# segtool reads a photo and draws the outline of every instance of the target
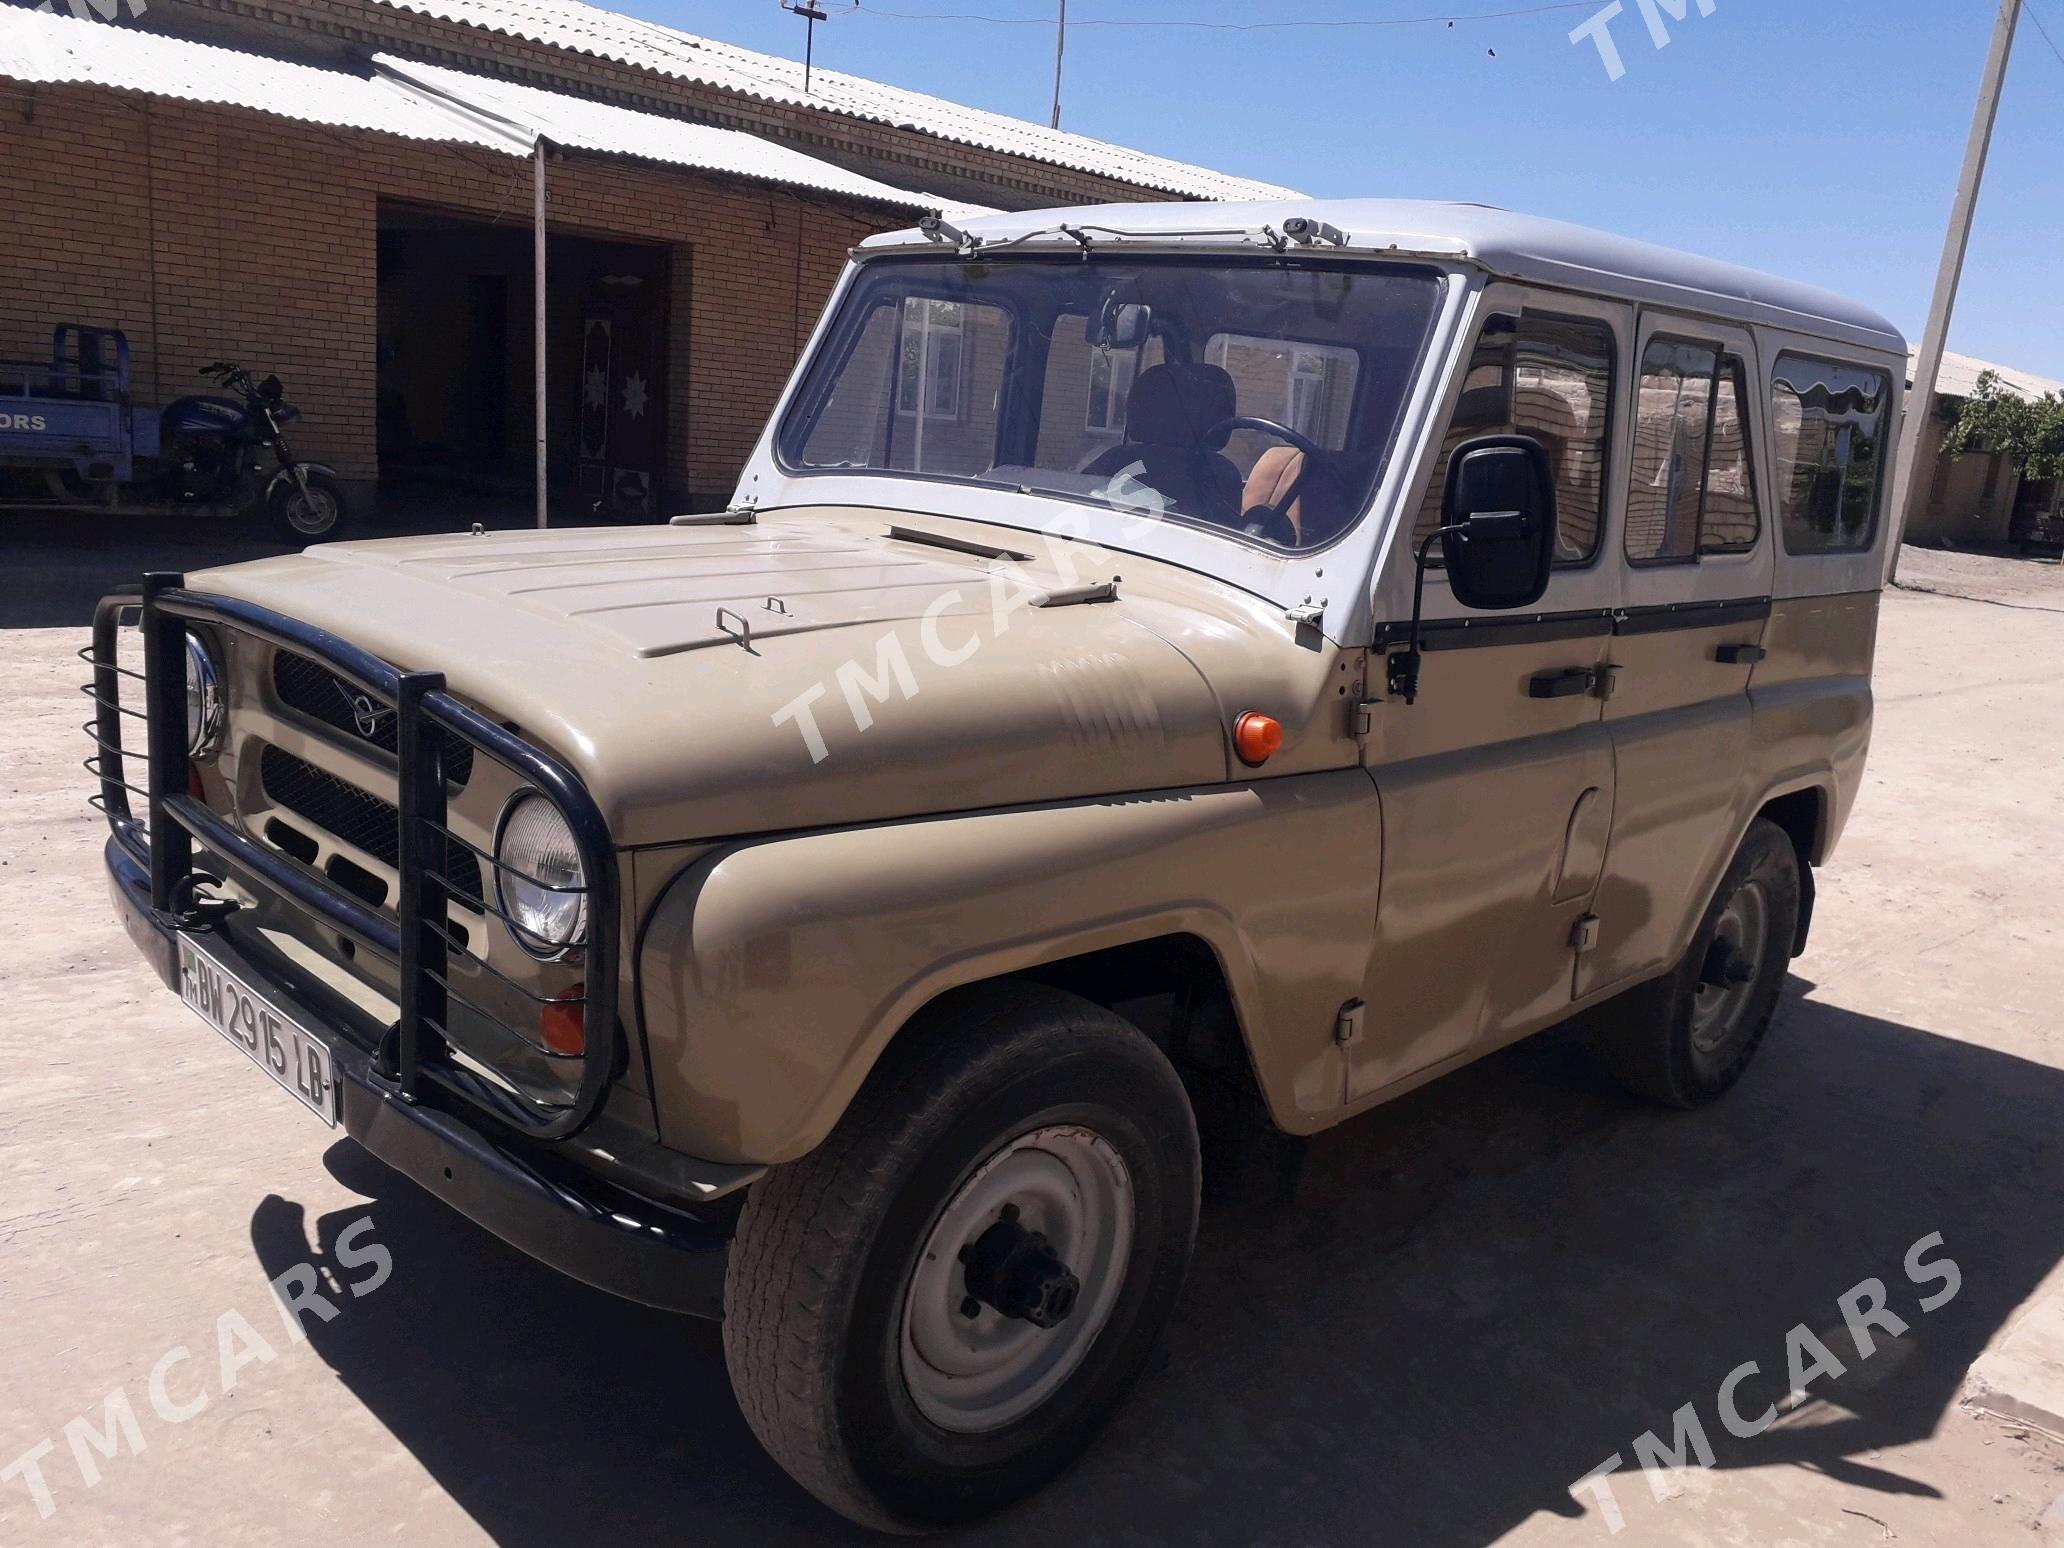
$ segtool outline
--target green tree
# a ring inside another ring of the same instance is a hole
[[[2027,477],[2041,479],[2064,478],[2064,393],[2054,392],[2033,401],[2008,388],[1995,371],[1985,371],[1955,417],[1944,439],[1945,451],[1958,456],[1977,449],[2001,453]]]

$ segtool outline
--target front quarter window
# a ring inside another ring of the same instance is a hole
[[[1092,257],[1087,258],[875,259],[856,275],[778,430],[775,446],[791,473],[864,473],[1008,487],[1199,528],[1275,549],[1308,550],[1329,544],[1357,521],[1383,472],[1437,313],[1442,277],[1422,269],[1331,261]]]

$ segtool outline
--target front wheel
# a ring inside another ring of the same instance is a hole
[[[298,542],[323,541],[339,535],[348,514],[341,484],[328,473],[305,470],[305,492],[300,481],[290,474],[274,483],[267,496],[267,515],[275,530],[286,540]]]
[[[774,1458],[819,1499],[853,1520],[887,1530],[925,1530],[987,1513],[1038,1488],[1078,1455],[1135,1381],[1166,1323],[1189,1261],[1198,1215],[1199,1147],[1191,1108],[1169,1060],[1129,1023],[1076,996],[1020,984],[950,996],[904,1033],[819,1150],[768,1175],[749,1196],[733,1247],[726,1288],[723,1344],[746,1420]]]

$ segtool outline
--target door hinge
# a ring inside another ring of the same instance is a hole
[[[1364,699],[1350,705],[1352,730],[1356,736],[1365,737],[1371,734],[1373,730],[1374,714],[1383,701]]]
[[[1575,921],[1571,931],[1570,944],[1580,954],[1594,950],[1599,943],[1601,932],[1600,920],[1597,915],[1586,914]]]
[[[1359,999],[1353,999],[1344,1003],[1337,1016],[1334,1032],[1334,1040],[1339,1046],[1352,1047],[1362,1039],[1366,1007],[1365,1002]]]

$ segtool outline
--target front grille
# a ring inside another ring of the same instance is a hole
[[[275,650],[272,667],[273,689],[281,704],[398,758],[398,717],[390,707],[375,702],[323,666],[290,650]],[[447,784],[455,790],[464,788],[470,779],[474,753],[472,746],[448,738],[445,768]]]
[[[389,866],[399,866],[397,807],[302,759],[268,743],[261,752],[260,775],[267,796],[279,806]],[[447,844],[445,876],[458,901],[478,907],[483,897],[479,862],[469,851]]]

